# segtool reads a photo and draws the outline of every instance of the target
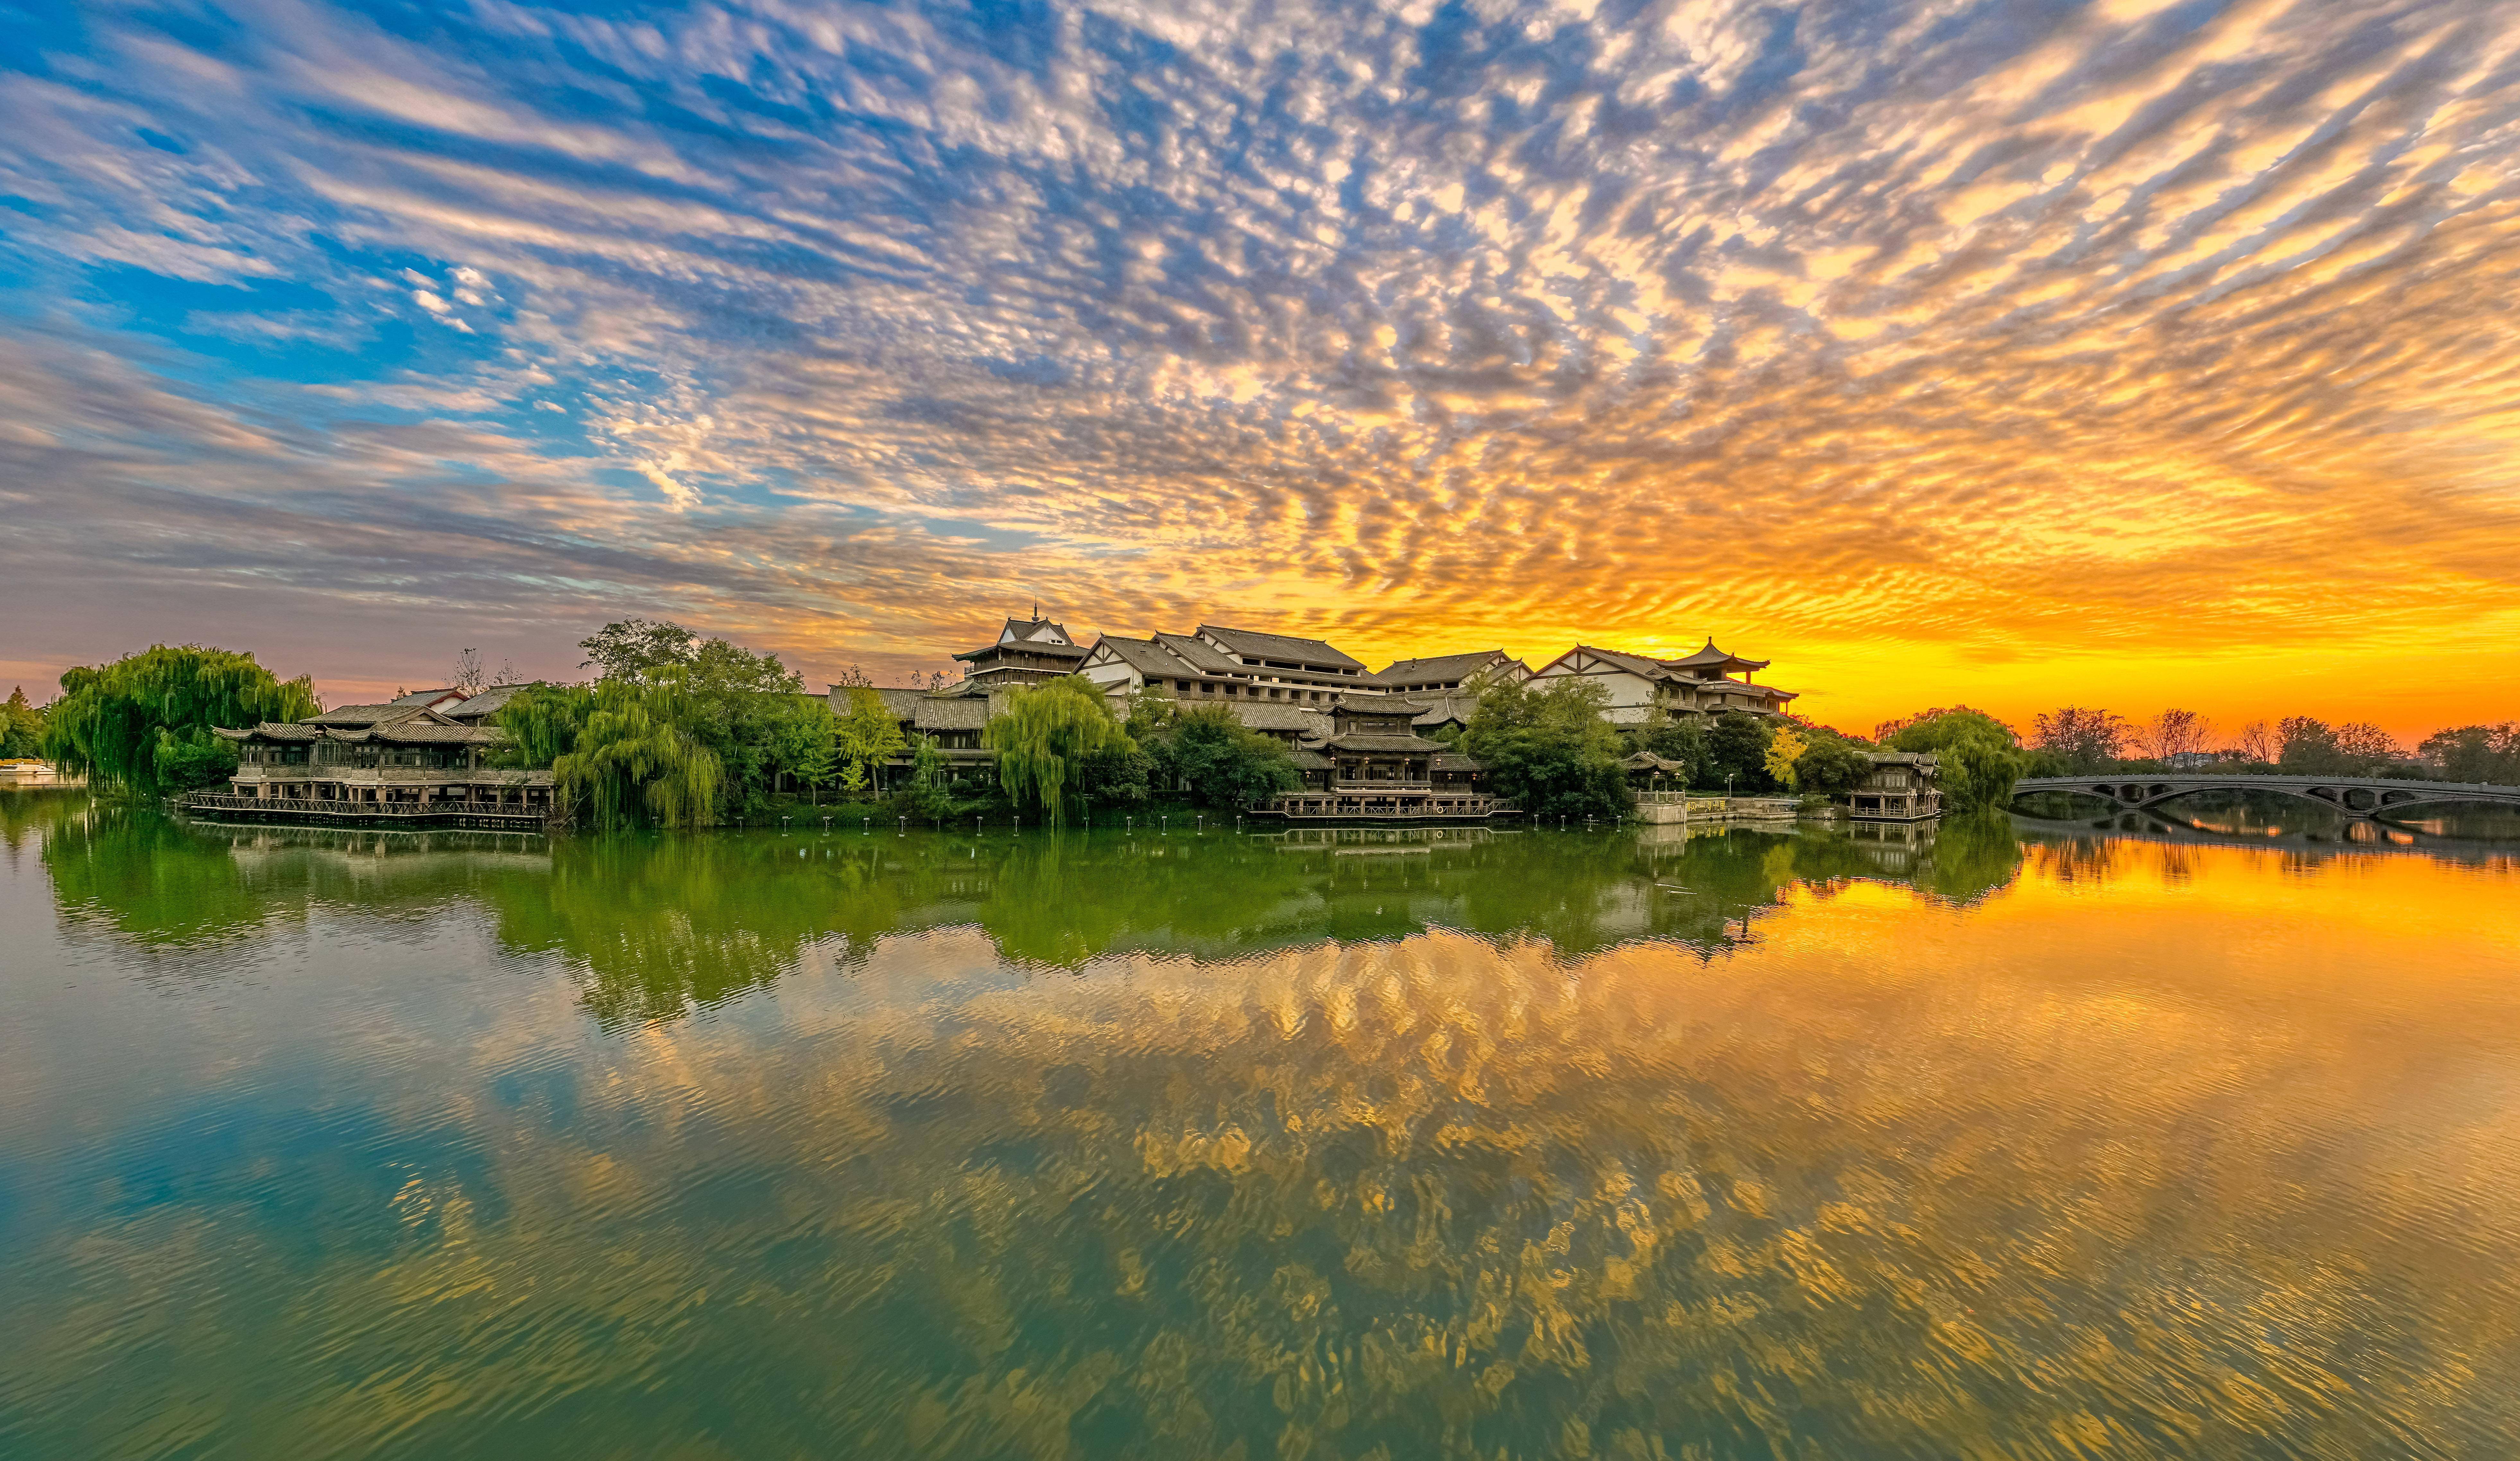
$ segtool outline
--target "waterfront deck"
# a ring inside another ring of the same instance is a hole
[[[1480,824],[1499,818],[1519,818],[1520,809],[1497,797],[1466,793],[1427,793],[1420,783],[1403,788],[1399,783],[1384,782],[1372,791],[1339,789],[1282,794],[1254,805],[1246,814],[1252,819],[1281,820],[1290,825],[1401,825]]]
[[[297,825],[394,827],[457,827],[483,830],[539,832],[545,830],[548,817],[544,808],[449,798],[422,800],[366,802],[342,800],[242,796],[218,793],[195,793],[184,800],[187,811],[212,820]]]

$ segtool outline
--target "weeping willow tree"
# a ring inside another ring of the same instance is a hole
[[[612,830],[644,825],[684,828],[706,825],[716,819],[723,775],[720,760],[687,729],[699,709],[677,677],[668,675],[648,684],[607,680],[592,687],[588,711],[571,749],[553,761],[556,799],[598,829]]]
[[[982,732],[982,745],[994,753],[1001,784],[1018,806],[1041,807],[1054,824],[1063,821],[1070,792],[1087,758],[1125,745],[1128,733],[1112,715],[1100,688],[1082,677],[1067,676],[1013,691],[1008,697],[1004,713],[990,718]]]
[[[47,710],[42,754],[66,772],[84,775],[99,786],[150,797],[208,784],[232,773],[238,761],[232,745],[212,734],[212,728],[246,728],[264,721],[285,722],[316,715],[320,709],[308,678],[281,682],[250,655],[195,645],[158,645],[105,666],[72,668],[61,678],[65,695]]]
[[[512,742],[502,757],[518,766],[537,769],[552,768],[560,757],[573,750],[595,707],[595,692],[585,686],[537,683],[516,693],[500,709],[495,720]]]

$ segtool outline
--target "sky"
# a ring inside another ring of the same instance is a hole
[[[885,683],[940,668],[1037,602],[1080,638],[1225,624],[1326,637],[1367,661],[1503,645],[1536,665],[1576,643],[1684,653],[1711,635],[1840,727],[1960,701],[2020,721],[2058,704],[2374,721],[2404,735],[2520,712],[2520,0],[2002,3],[974,4],[0,3],[0,678],[42,699],[62,670],[164,642],[239,647],[338,701],[443,682],[461,646],[526,676],[576,677],[577,641],[610,618],[662,616],[782,655],[816,686],[855,663]]]

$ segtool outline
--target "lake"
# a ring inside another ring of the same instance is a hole
[[[68,793],[6,794],[0,809],[0,1457],[140,1457],[1048,1458],[2509,1456],[2520,1452],[2520,865],[2509,843],[2307,835],[2232,816],[2202,829],[1992,820],[1924,827],[1240,835],[1217,828],[734,831],[670,838],[332,832],[193,825]]]

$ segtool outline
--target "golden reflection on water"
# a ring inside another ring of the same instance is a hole
[[[561,857],[537,922],[518,882],[480,896],[504,948],[570,972],[604,1038],[530,1004],[532,1028],[439,1040],[413,1070],[331,1087],[338,1140],[292,1146],[272,1130],[177,1201],[107,1203],[45,1241],[68,1287],[33,1308],[46,1383],[134,1399],[112,1418],[28,1429],[158,1455],[215,1440],[244,1455],[551,1449],[562,1454],[971,1456],[2486,1455],[2519,1441],[2520,882],[2499,866],[2094,839],[2029,844],[2004,880],[1958,899],[1874,876],[1795,877],[1796,848],[1780,839],[1627,865],[1697,899],[1732,876],[1771,879],[1763,911],[1665,935],[1637,877],[1527,903],[1521,932],[1433,924],[1373,940],[1302,932],[1404,898],[1458,912],[1487,894],[1426,867],[1366,875],[1262,862],[1233,939],[1183,908],[1166,922],[1025,921],[1070,884],[1028,863],[990,880],[908,865],[811,935],[733,894],[629,905],[607,924],[567,895]]]

